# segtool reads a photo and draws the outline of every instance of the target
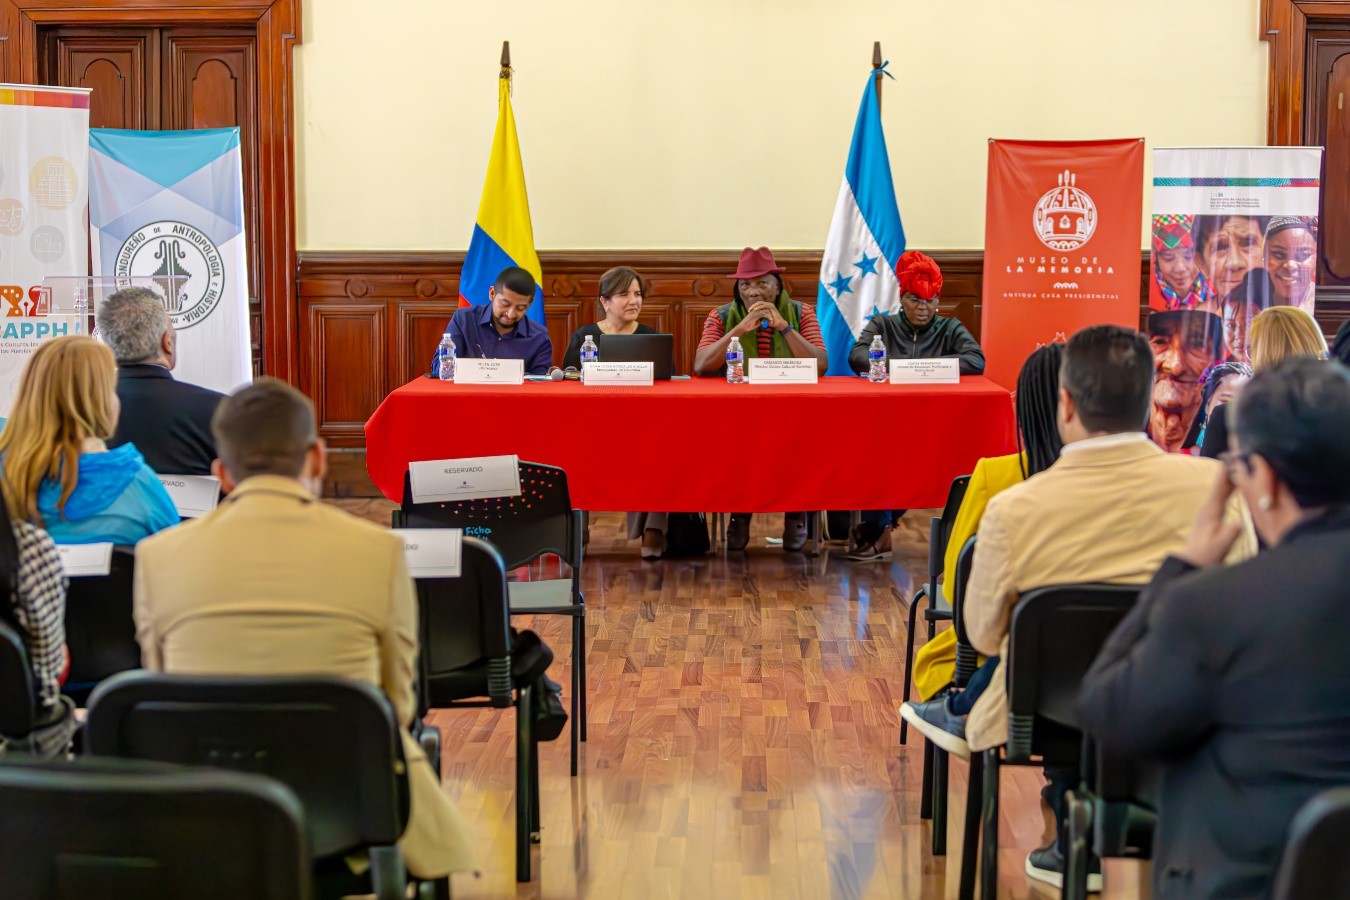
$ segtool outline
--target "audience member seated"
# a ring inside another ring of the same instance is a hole
[[[325,469],[325,446],[317,436],[313,406],[298,390],[266,377],[224,399],[214,416],[213,431],[221,456],[213,468],[229,494],[218,508],[205,516],[144,542],[137,550],[134,598],[136,632],[146,670],[195,675],[336,675],[372,683],[386,691],[404,730],[412,725],[416,712],[417,603],[414,586],[406,568],[402,540],[387,530],[317,501]],[[421,878],[435,878],[474,867],[468,832],[417,742],[403,731],[412,811],[401,844],[408,871]]]
[[[1305,802],[1324,789],[1350,783],[1350,657],[1345,650],[1345,635],[1350,632],[1350,465],[1350,373],[1343,367],[1299,357],[1258,371],[1233,405],[1232,448],[1223,458],[1228,471],[1211,476],[1212,489],[1184,548],[1164,562],[1140,601],[1107,642],[1082,684],[1079,719],[1106,751],[1121,759],[1154,761],[1163,768],[1153,855],[1153,897],[1268,897],[1290,821]],[[1222,515],[1235,485],[1268,549],[1248,561],[1229,566],[1221,565],[1240,532]]]
[[[224,394],[174,379],[171,373],[177,361],[176,333],[160,297],[147,288],[129,287],[111,294],[96,311],[99,337],[111,348],[118,364],[117,393],[121,409],[114,435],[108,443],[111,448],[134,442],[152,471],[163,474],[206,476],[217,454],[210,430],[211,417]]]
[[[170,498],[133,443],[109,450],[104,442],[113,436],[118,419],[117,368],[110,349],[89,337],[71,335],[40,344],[22,373],[11,414],[0,436],[4,494],[13,518],[44,528],[58,545],[106,542],[129,545],[181,521]]]
[[[446,329],[455,343],[457,358],[523,359],[526,374],[543,375],[548,372],[552,359],[552,344],[547,330],[543,325],[529,319],[528,312],[536,297],[537,286],[533,275],[522,267],[508,267],[500,272],[493,287],[489,289],[488,302],[462,308],[454,313]]]
[[[1020,453],[1005,456],[979,459],[976,465],[950,533],[944,561],[944,591],[949,598],[952,594],[957,558],[963,546],[976,532],[989,500],[1006,489],[1049,468],[1059,457],[1063,442],[1057,429],[1056,412],[1063,343],[1053,343],[1037,348],[1022,366],[1016,387],[1015,404]],[[968,714],[969,708],[960,697],[962,692],[946,693],[953,677],[955,664],[956,630],[948,627],[920,648],[914,661],[914,683],[920,698],[936,703],[952,702],[951,712],[961,715]],[[901,715],[912,721],[915,716],[925,716],[924,705],[904,703],[901,709]],[[981,667],[980,678],[985,681],[992,673],[992,667]],[[967,697],[978,696],[981,687],[977,684],[967,693]]]
[[[959,359],[960,375],[978,375],[984,372],[985,359],[980,345],[958,319],[937,315],[943,278],[940,268],[934,260],[919,251],[908,251],[901,256],[897,269],[900,291],[901,309],[895,313],[874,315],[863,329],[849,354],[849,365],[855,373],[865,374],[870,370],[869,349],[874,337],[881,335],[889,359],[925,359],[951,357]],[[867,561],[888,557],[891,551],[891,529],[904,510],[864,511],[861,522],[851,531],[847,555],[850,560]]]
[[[67,583],[58,550],[48,534],[25,521],[12,520],[7,504],[0,504],[0,585],[4,585],[6,600],[0,604],[0,619],[18,634],[26,650],[37,694],[35,698],[39,728],[25,739],[9,741],[0,735],[0,757],[6,748],[48,757],[63,754],[69,747],[76,725],[72,703],[60,694],[60,686],[67,668],[64,622]]]
[[[758,358],[811,358],[816,360],[818,372],[823,374],[827,367],[827,353],[813,308],[790,298],[781,278],[786,269],[778,265],[767,247],[747,248],[741,252],[737,271],[728,277],[735,280],[732,302],[713,310],[707,317],[694,361],[694,374],[705,377],[724,376],[727,348],[732,340],[740,340],[746,360]],[[800,551],[807,540],[807,513],[787,512],[784,519],[783,550],[790,552]],[[750,513],[733,513],[727,527],[727,549],[735,551],[743,550],[749,542]]]
[[[563,368],[581,369],[580,351],[586,337],[594,339],[607,334],[657,334],[656,330],[638,321],[648,287],[646,280],[632,268],[621,266],[607,270],[600,278],[597,311],[601,317],[599,321],[579,327],[572,335],[563,358]],[[665,550],[668,513],[629,513],[627,519],[629,540],[641,539],[641,556],[645,559],[659,559]]]
[[[1249,341],[1250,358],[1253,371],[1259,372],[1292,357],[1309,357],[1325,360],[1328,354],[1327,344],[1319,326],[1311,315],[1294,306],[1278,306],[1265,309],[1252,320]],[[1216,407],[1207,422],[1204,441],[1201,445],[1201,455],[1210,458],[1217,458],[1229,448],[1228,409],[1227,404]]]
[[[1216,407],[1231,402],[1250,379],[1252,374],[1251,366],[1246,363],[1233,361],[1219,363],[1211,367],[1205,374],[1202,380],[1201,405],[1196,421],[1197,432],[1196,445],[1188,449],[1191,455],[1201,455],[1210,419]]]
[[[1167,554],[1181,548],[1221,466],[1217,462],[1162,451],[1143,433],[1149,421],[1153,380],[1153,356],[1146,338],[1131,329],[1102,324],[1079,331],[1067,343],[1061,368],[1057,417],[1064,446],[1059,460],[1045,471],[990,499],[979,527],[979,538],[963,611],[967,633],[975,649],[988,656],[995,667],[987,688],[974,701],[967,719],[942,714],[946,705],[927,704],[934,716],[909,719],[927,737],[968,753],[1001,745],[1009,739],[1004,667],[992,658],[1005,656],[1011,612],[1021,594],[1038,587],[1081,582],[1140,583],[1147,581]],[[1025,868],[1028,878],[1059,885],[1063,871],[1063,793],[1078,781],[1076,771],[1047,768],[1048,784],[1042,795],[1059,824],[1055,842],[1030,854]],[[1253,543],[1249,535],[1234,548],[1235,556],[1251,553]],[[1092,882],[1099,883],[1099,862],[1094,860]],[[1241,519],[1235,503],[1231,515]],[[964,749],[953,738],[968,741]]]

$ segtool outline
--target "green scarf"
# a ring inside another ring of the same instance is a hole
[[[780,315],[794,330],[799,327],[797,307],[784,288],[780,293],[776,306]],[[728,333],[746,317],[746,308],[743,301],[729,303],[726,314],[725,329]],[[790,358],[795,356],[782,333],[775,330],[772,335],[772,357],[777,358]],[[758,358],[758,344],[757,331],[751,331],[740,338],[745,358]]]

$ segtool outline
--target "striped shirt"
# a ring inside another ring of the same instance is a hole
[[[67,581],[57,548],[48,534],[28,523],[20,521],[13,524],[18,551],[17,591],[15,617],[26,633],[26,647],[38,690],[38,700],[43,707],[55,707],[59,692],[59,681],[65,667],[65,641],[64,622]]]
[[[716,342],[726,335],[725,312],[728,307],[724,306],[710,312],[706,318],[698,349],[700,350]],[[818,321],[812,307],[802,304],[799,319],[798,331],[806,340],[819,349],[825,349]],[[772,356],[772,329],[757,329],[757,349],[759,358],[768,358]]]

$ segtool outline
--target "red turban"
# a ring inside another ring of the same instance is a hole
[[[900,258],[897,268],[897,275],[901,292],[914,294],[924,300],[929,300],[940,294],[943,283],[943,278],[940,268],[934,260],[919,251],[906,251]]]

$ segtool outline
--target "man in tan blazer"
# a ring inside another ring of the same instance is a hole
[[[434,878],[475,867],[468,832],[421,749],[407,731],[417,713],[414,692],[417,616],[415,590],[404,561],[402,541],[388,531],[316,501],[324,472],[324,448],[316,433],[313,407],[303,395],[276,379],[261,379],[222,401],[211,423],[221,457],[212,467],[229,495],[217,510],[142,542],[137,547],[134,595],[135,624],[145,669],[197,675],[337,675],[371,683],[387,693],[402,728],[411,799],[410,819],[400,844],[408,871],[421,878]]]
[[[1153,378],[1153,359],[1147,339],[1132,330],[1103,324],[1079,331],[1066,345],[1061,371],[1058,425],[1065,447],[1053,467],[991,498],[982,519],[963,614],[968,636],[976,649],[990,657],[1006,658],[1011,613],[1021,595],[1034,588],[1060,584],[1099,582],[1128,584],[1148,582],[1166,556],[1182,548],[1222,466],[1219,461],[1166,453],[1146,438]],[[1000,660],[987,687],[974,702],[963,730],[970,750],[979,751],[1006,743],[1009,734],[1005,670]],[[1063,867],[1055,846],[1032,854],[1027,867],[1027,876],[1055,884],[1055,866]],[[1062,791],[1071,786],[1072,773],[1049,772],[1051,784],[1045,799],[1057,811]],[[927,736],[934,723],[914,715],[914,703],[904,716]],[[1234,553],[1245,557],[1255,549],[1250,529]],[[953,735],[935,734],[941,745]],[[1231,514],[1242,517],[1235,504]]]

